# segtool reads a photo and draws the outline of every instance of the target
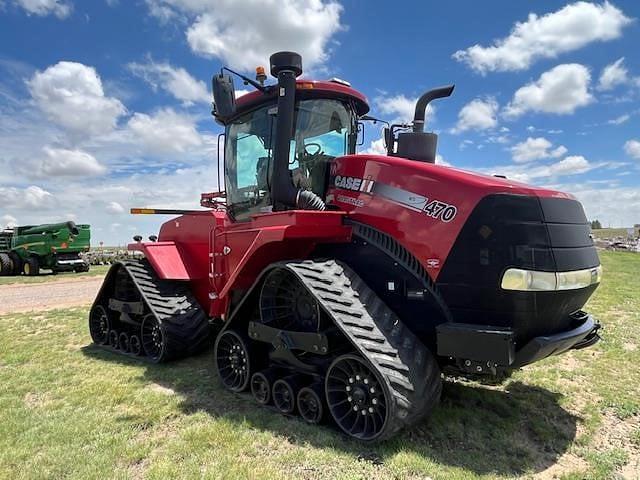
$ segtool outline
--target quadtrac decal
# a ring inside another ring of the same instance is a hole
[[[424,214],[432,218],[445,222],[449,222],[453,220],[457,214],[457,206],[435,199],[430,199],[425,196],[416,194],[406,190],[378,182],[373,181],[371,177],[364,178],[336,175],[333,179],[333,183],[336,188],[383,197],[399,205]],[[357,207],[361,207],[364,203],[360,200],[355,198],[342,195],[338,195],[336,199],[341,202],[350,204]]]

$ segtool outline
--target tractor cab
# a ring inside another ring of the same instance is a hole
[[[330,165],[336,157],[355,153],[358,133],[358,118],[368,112],[369,108],[365,97],[342,81],[296,81],[294,76],[289,77],[290,98],[282,106],[282,87],[278,85],[266,87],[256,83],[257,90],[239,97],[236,101],[231,77],[222,73],[214,77],[215,115],[217,121],[225,126],[225,185],[229,215],[237,221],[247,219],[252,215],[290,208],[309,208],[309,204],[300,203],[301,193],[305,192],[314,209],[323,209],[329,181]],[[281,137],[278,145],[278,133]]]
[[[287,174],[296,189],[311,191],[324,200],[329,178],[329,165],[335,157],[355,153],[357,118],[352,104],[328,96],[327,98],[311,98],[297,101],[294,113],[294,126],[289,145]],[[228,204],[235,219],[240,220],[252,214],[271,211],[273,204],[270,192],[274,163],[273,157],[277,111],[275,99],[240,115],[226,125],[225,158],[225,179]]]

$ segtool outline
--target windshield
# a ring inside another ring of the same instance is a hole
[[[253,214],[269,211],[271,203],[269,197],[270,178],[272,169],[272,149],[275,133],[277,106],[271,105],[260,108],[240,117],[227,126],[225,150],[227,201],[236,220]],[[290,145],[289,168],[293,183],[297,188],[313,190],[317,195],[324,197],[328,181],[328,163],[335,158],[355,151],[355,115],[350,107],[337,100],[316,99],[297,102],[295,117],[295,128]]]

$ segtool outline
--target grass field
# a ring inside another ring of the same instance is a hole
[[[37,276],[4,276],[0,277],[0,285],[19,284],[17,283],[23,284],[42,283],[52,281],[57,281],[63,279],[88,277],[105,275],[110,267],[108,264],[103,266],[91,266],[89,272],[80,273],[68,272],[63,272],[55,275],[46,270]]]
[[[592,230],[592,234],[593,234],[595,238],[603,239],[604,238],[612,239],[618,237],[622,237],[626,239],[628,234],[627,228],[604,228]]]
[[[603,340],[596,347],[545,360],[516,374],[502,387],[486,386],[471,382],[446,382],[441,405],[431,418],[383,445],[364,445],[347,439],[327,427],[315,428],[256,406],[250,398],[224,392],[215,379],[211,352],[173,364],[154,366],[119,357],[90,346],[86,326],[87,308],[0,317],[0,478],[222,478],[278,478],[455,479],[528,477],[576,479],[639,478],[640,428],[640,254],[602,252],[606,278],[587,308],[604,323]]]

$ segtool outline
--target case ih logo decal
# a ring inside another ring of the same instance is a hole
[[[445,222],[449,222],[453,220],[457,213],[457,206],[435,199],[429,199],[428,197],[416,194],[402,189],[378,182],[374,182],[371,177],[365,179],[356,177],[342,176],[336,175],[333,182],[336,188],[369,194],[383,197],[394,203],[410,209],[424,214],[435,219]],[[356,206],[362,206],[353,201],[345,201],[343,196],[339,196],[336,200]]]
[[[436,269],[438,269],[440,266],[440,260],[436,258],[429,258],[431,259],[427,259],[426,264],[427,264],[427,268]]]
[[[359,191],[367,193],[371,193],[375,183],[370,176],[366,179],[354,177],[343,176],[337,175],[334,180],[334,184],[337,188],[341,188],[347,190],[355,191]]]

